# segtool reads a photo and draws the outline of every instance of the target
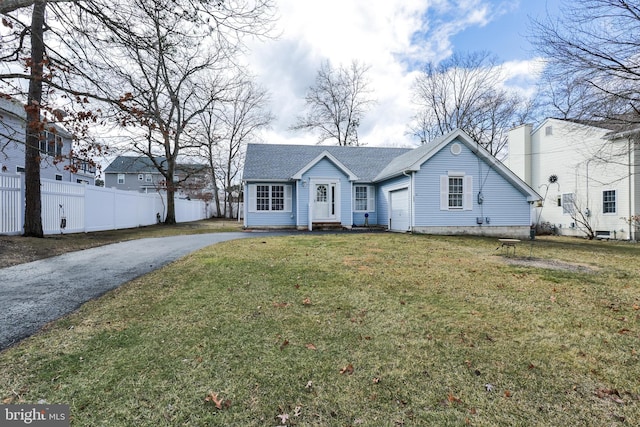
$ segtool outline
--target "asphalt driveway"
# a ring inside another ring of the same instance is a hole
[[[148,273],[192,252],[213,244],[230,240],[257,236],[251,233],[236,232],[192,235],[140,239],[83,250],[33,262],[0,269],[0,351],[35,333],[46,324],[75,310],[84,303],[135,278]],[[270,235],[283,233],[264,233]]]

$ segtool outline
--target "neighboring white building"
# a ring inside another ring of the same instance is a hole
[[[44,131],[44,139],[40,141],[41,163],[41,178],[68,182],[83,183],[94,185],[96,168],[87,162],[76,159],[68,159],[72,148],[72,135],[59,126],[55,125],[55,132]],[[25,159],[24,148],[26,121],[26,113],[22,104],[4,96],[0,96],[0,172],[11,173],[23,173]],[[74,161],[78,172],[71,172],[68,166]],[[57,163],[53,160],[57,157],[64,160]]]
[[[639,236],[637,226],[629,219],[640,213],[640,155],[638,144],[632,137],[634,133],[616,132],[614,126],[583,124],[568,120],[546,119],[540,126],[522,125],[509,131],[509,153],[505,164],[544,198],[533,210],[534,225],[546,223],[560,235],[583,236],[629,240],[636,240]]]

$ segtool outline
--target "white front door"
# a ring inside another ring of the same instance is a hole
[[[337,217],[337,194],[336,183],[316,183],[313,187],[313,195],[314,199],[313,208],[313,221],[334,221]]]

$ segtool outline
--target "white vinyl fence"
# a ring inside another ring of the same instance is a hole
[[[166,213],[166,195],[158,194],[147,194],[59,181],[41,179],[42,217],[44,234],[87,232],[139,227],[156,223],[158,213],[163,220]],[[24,212],[24,174],[0,174],[0,235],[21,234],[23,230]],[[190,222],[211,217],[210,206],[202,200],[186,200],[175,197],[176,222]]]

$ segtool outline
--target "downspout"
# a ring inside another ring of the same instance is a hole
[[[586,163],[586,208],[589,209],[589,164],[592,159],[588,159]]]
[[[629,201],[628,199],[629,223],[628,222],[629,230],[629,241],[633,241],[635,238],[634,231],[632,227],[633,223],[632,216],[633,215],[632,208],[633,197],[632,190],[632,166],[631,161],[632,163],[631,156],[631,138],[629,135],[628,140],[628,195]]]
[[[403,175],[406,176],[410,178],[409,185],[409,213],[410,221],[409,230],[413,233],[414,224],[413,211],[414,198],[413,189],[413,177],[414,173],[412,171],[411,175],[407,174],[407,171],[403,171]]]

